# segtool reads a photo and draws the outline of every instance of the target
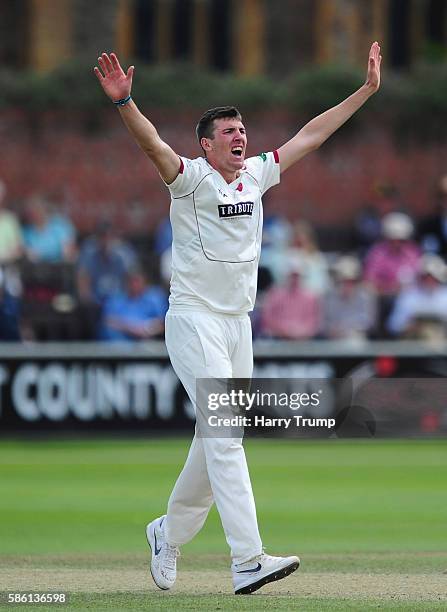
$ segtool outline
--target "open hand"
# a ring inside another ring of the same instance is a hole
[[[380,85],[380,68],[382,57],[380,54],[380,47],[378,42],[374,42],[371,47],[369,54],[368,66],[366,82],[366,86],[373,90],[374,93],[379,89]]]
[[[126,74],[123,70],[119,62],[117,57],[114,53],[110,53],[110,57],[107,53],[103,53],[97,60],[102,70],[95,66],[94,71],[106,95],[113,101],[117,101],[125,98],[130,95],[134,70],[134,66],[130,66]]]

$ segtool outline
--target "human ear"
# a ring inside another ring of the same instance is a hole
[[[203,137],[200,142],[200,144],[203,150],[208,151],[212,150],[212,146],[209,139],[204,137]]]

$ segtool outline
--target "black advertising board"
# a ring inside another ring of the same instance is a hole
[[[193,431],[194,411],[171,366],[163,343],[122,346],[91,343],[67,344],[20,345],[0,344],[0,431],[4,435],[20,432],[132,432],[163,434]],[[422,379],[436,379],[435,391],[443,399],[443,381],[447,373],[447,357],[443,346],[425,346],[413,343],[373,343],[351,344],[324,341],[311,343],[255,342],[255,378],[292,380],[325,380],[330,384],[337,382],[337,394],[340,388],[340,378],[348,382],[350,387],[371,386],[371,380],[405,377],[412,380],[411,395],[421,399],[416,407],[410,404],[403,393],[393,402],[404,405],[399,407],[400,420],[394,428],[394,435],[443,434],[447,432],[447,418],[441,402],[424,402],[423,393],[414,381]],[[340,397],[334,395],[332,410],[334,416],[347,406],[340,404]],[[389,384],[383,388],[396,390],[396,385]],[[405,421],[405,409],[413,416]],[[383,406],[374,409],[387,411]],[[379,395],[374,387],[374,396]]]

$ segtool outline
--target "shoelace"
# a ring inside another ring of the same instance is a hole
[[[260,562],[264,560],[263,558],[266,556],[268,556],[266,552],[264,546],[262,549],[262,552],[258,555],[249,560],[243,564],[240,564],[235,567],[240,567],[241,565],[245,565],[245,563],[249,563]]]
[[[269,559],[277,559],[277,557],[275,557],[266,553],[265,548],[263,548],[261,554],[253,558],[251,561],[256,562],[264,563]]]
[[[263,557],[268,556],[266,552],[264,546],[261,553],[255,557],[254,558],[253,560],[260,562],[263,558]]]
[[[164,564],[168,569],[175,570],[176,568],[176,560],[180,553],[178,547],[172,546],[165,544],[164,549]]]

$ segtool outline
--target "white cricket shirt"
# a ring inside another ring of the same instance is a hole
[[[177,177],[168,187],[171,194],[170,218],[173,232],[171,289],[169,301],[171,305],[204,307],[216,312],[235,314],[245,313],[253,309],[256,295],[258,263],[261,249],[263,216],[261,199],[263,194],[280,180],[279,154],[275,151],[246,159],[239,178],[229,184],[203,157],[192,160],[181,157],[181,168]]]

